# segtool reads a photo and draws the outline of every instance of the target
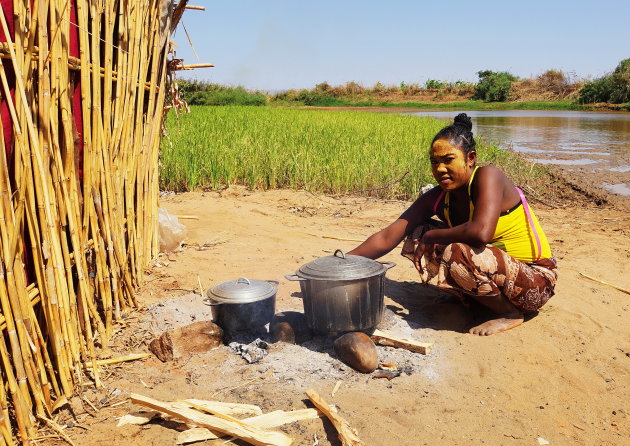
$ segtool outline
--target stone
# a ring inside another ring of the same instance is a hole
[[[223,343],[224,334],[222,329],[217,325],[212,322],[206,321],[200,321],[186,326],[164,332],[149,344],[149,350],[163,362],[183,357],[189,354],[205,352],[217,347]]]
[[[364,373],[372,373],[377,367],[379,362],[376,347],[370,337],[364,333],[360,332],[351,332],[341,336],[334,341],[334,350],[338,357],[346,364],[358,371]]]
[[[294,344],[300,344],[308,340],[312,339],[313,335],[310,329],[307,325],[305,316],[303,313],[291,311],[286,311],[288,312],[277,313],[273,318],[270,324],[269,331],[273,342],[284,342]]]

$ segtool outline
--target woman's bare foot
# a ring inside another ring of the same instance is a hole
[[[505,314],[498,318],[489,320],[481,324],[470,329],[469,333],[481,336],[486,336],[508,330],[522,324],[524,320],[524,315],[520,312],[515,312],[513,313]]]

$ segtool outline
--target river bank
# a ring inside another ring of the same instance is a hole
[[[544,101],[490,102],[472,100],[456,101],[415,101],[402,99],[396,102],[375,100],[342,100],[330,105],[314,105],[313,108],[330,109],[338,108],[347,109],[397,109],[416,110],[423,109],[432,110],[436,109],[453,111],[466,110],[561,110],[584,111],[607,111],[630,112],[630,104],[612,104],[606,103],[584,104],[576,103],[570,100]],[[305,105],[299,104],[288,104],[283,102],[275,103],[271,102],[269,106],[286,107],[299,107]]]
[[[580,104],[570,100],[542,101],[488,102],[472,100],[460,101],[411,101],[401,100],[396,102],[368,100],[343,100],[335,105],[323,106],[314,106],[323,109],[343,108],[348,110],[353,109],[371,108],[376,109],[390,108],[411,110],[426,109],[431,110],[435,109],[456,111],[463,110],[561,110],[584,111],[607,111],[630,112],[630,104],[612,104],[608,103]],[[280,106],[288,106],[284,102]]]

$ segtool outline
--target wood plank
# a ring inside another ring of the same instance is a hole
[[[343,446],[365,446],[365,444],[359,439],[358,434],[349,424],[349,423],[334,411],[323,398],[321,398],[312,388],[305,393],[308,397],[318,409],[326,415],[326,416],[332,423],[338,432],[339,438]]]
[[[179,433],[176,438],[176,444],[180,445],[185,444],[196,442],[209,440],[218,439],[219,437],[206,428],[193,428],[186,430]]]
[[[157,411],[149,411],[147,412],[135,412],[127,414],[119,418],[117,425],[119,427],[129,424],[134,425],[144,425],[149,423],[155,417],[161,414]]]
[[[195,410],[185,406],[184,403],[167,403],[137,394],[131,394],[130,398],[132,402],[167,414],[176,419],[205,428],[241,439],[257,446],[288,446],[292,444],[292,439],[286,435],[280,432],[266,431],[243,422],[236,422],[208,414],[204,414]]]
[[[426,354],[434,347],[433,343],[420,342],[412,339],[400,337],[392,333],[376,329],[371,337],[374,342],[379,345],[405,349],[417,353]]]
[[[324,415],[316,409],[308,408],[304,409],[291,411],[284,411],[280,410],[261,415],[243,420],[243,421],[256,427],[266,429],[273,428],[298,421],[310,419],[316,419]]]
[[[203,407],[211,411],[215,411],[225,415],[235,416],[240,415],[263,415],[262,409],[256,405],[237,403],[192,399],[186,399],[181,402],[186,402]]]
[[[277,427],[294,422],[309,419],[315,419],[324,415],[316,409],[301,409],[303,410],[285,411],[279,410],[241,420],[239,420],[256,427],[266,429]],[[217,439],[219,437],[206,428],[192,428],[178,434],[176,441],[177,444],[185,444],[204,440]]]

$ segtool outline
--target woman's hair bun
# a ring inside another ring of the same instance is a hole
[[[472,122],[470,117],[465,113],[459,113],[454,119],[454,125],[456,125],[461,126],[465,128],[469,131],[472,131]]]

